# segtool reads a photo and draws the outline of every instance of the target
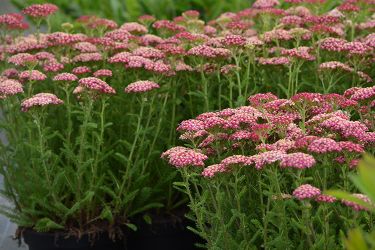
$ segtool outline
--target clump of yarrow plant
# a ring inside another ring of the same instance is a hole
[[[348,179],[363,152],[373,152],[375,91],[373,86],[374,20],[369,1],[340,1],[334,6],[328,1],[277,1],[257,0],[250,8],[234,13],[223,13],[214,20],[202,21],[199,11],[189,10],[172,20],[157,20],[151,16],[142,16],[136,21],[120,24],[106,18],[90,15],[83,16],[71,23],[65,23],[55,30],[50,24],[59,8],[53,4],[38,4],[27,7],[20,13],[0,14],[0,103],[3,114],[1,124],[7,140],[1,143],[0,172],[6,182],[2,194],[13,203],[9,208],[1,206],[0,211],[18,224],[21,229],[30,228],[39,231],[65,230],[80,236],[86,232],[109,231],[112,237],[121,237],[121,229],[125,224],[134,229],[133,221],[141,215],[170,214],[181,208],[188,195],[197,227],[193,230],[206,239],[209,248],[245,249],[249,246],[269,248],[337,247],[339,228],[354,222],[337,217],[350,218],[354,206],[323,194],[327,188],[338,187],[355,192]],[[360,207],[355,208],[359,223],[373,224]],[[35,24],[36,32],[26,32],[29,20]],[[176,147],[179,132],[180,139],[191,146]],[[160,156],[163,151],[163,157],[181,172],[181,177]],[[46,25],[48,32],[41,32],[40,25]],[[171,187],[173,181],[183,193]]]

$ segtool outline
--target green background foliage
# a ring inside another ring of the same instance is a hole
[[[69,21],[82,15],[94,14],[101,17],[112,19],[119,23],[122,23],[126,21],[136,20],[140,15],[149,14],[154,16],[159,19],[170,19],[181,14],[183,12],[190,9],[194,9],[200,11],[205,20],[210,20],[220,15],[221,13],[230,11],[233,12],[250,7],[253,0],[72,0],[58,0],[50,2],[60,7],[61,11],[55,23],[61,23],[62,20]],[[21,9],[31,4],[49,2],[44,0],[11,0],[17,7]]]

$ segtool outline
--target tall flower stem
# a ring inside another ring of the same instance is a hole
[[[143,119],[145,103],[141,98],[139,99],[140,105],[140,109],[138,117],[137,125],[134,139],[132,145],[129,155],[127,159],[127,164],[125,172],[123,176],[122,175],[122,180],[120,185],[119,188],[119,193],[120,197],[123,193],[126,184],[130,185],[129,179],[130,177],[130,171],[132,167],[132,160],[135,149],[137,145],[138,140],[141,128],[141,123]],[[115,206],[114,211],[118,212],[119,211],[121,202],[116,202]]]
[[[83,182],[83,175],[85,171],[84,171],[83,167],[85,166],[84,157],[84,152],[86,148],[86,139],[88,126],[90,119],[91,121],[92,112],[94,101],[91,96],[86,96],[88,102],[83,104],[83,114],[84,112],[83,122],[81,126],[79,138],[79,142],[80,142],[78,153],[77,178],[77,199],[79,202],[82,198]],[[79,222],[80,230],[84,229],[83,228],[83,212],[81,209],[80,214]]]

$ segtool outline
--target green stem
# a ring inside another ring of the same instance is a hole
[[[119,197],[122,197],[126,183],[127,181],[128,183],[126,184],[130,185],[130,175],[129,177],[132,168],[131,164],[132,162],[132,158],[136,147],[140,132],[141,124],[141,123],[143,116],[144,108],[145,104],[143,100],[140,100],[140,107],[141,105],[140,111],[138,116],[137,129],[136,127],[135,137],[133,141],[132,147],[130,151],[130,153],[127,160],[127,164],[126,168],[125,173],[122,178],[122,181],[119,190],[119,194],[118,192]],[[119,201],[118,201],[115,206],[115,207],[114,211],[119,212],[121,202]]]

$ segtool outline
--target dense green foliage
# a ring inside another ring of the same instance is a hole
[[[94,15],[111,19],[120,23],[137,20],[138,17],[145,14],[152,15],[159,19],[172,19],[187,10],[194,9],[201,12],[205,20],[211,20],[217,17],[224,12],[235,12],[249,7],[253,1],[249,0],[169,0],[77,0],[73,1],[65,0],[56,0],[53,3],[59,6],[62,12],[58,14],[58,18],[54,18],[53,23],[55,28],[63,22],[70,22],[83,15]],[[32,4],[49,2],[45,0],[11,0],[17,7],[21,9]]]

